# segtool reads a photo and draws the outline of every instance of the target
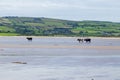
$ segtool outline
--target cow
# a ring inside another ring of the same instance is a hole
[[[92,42],[91,41],[91,39],[89,38],[85,38],[84,41],[88,43]]]
[[[32,41],[32,37],[28,37],[26,38],[28,41]]]
[[[91,42],[91,39],[90,38],[80,39],[79,38],[76,40],[80,42],[78,43],[86,41],[84,42],[89,43]]]
[[[80,42],[78,43],[85,41],[82,39],[78,39],[76,40]]]

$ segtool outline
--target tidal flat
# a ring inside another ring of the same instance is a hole
[[[33,41],[29,41],[24,37],[0,37],[0,80],[34,80],[83,80],[92,80],[90,79],[99,80],[119,80],[120,78],[120,39],[118,38],[91,38],[91,43],[85,43],[87,42],[80,43],[77,41],[77,37],[68,37],[70,38],[62,37],[33,37]]]

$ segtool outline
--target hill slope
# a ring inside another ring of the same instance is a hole
[[[113,36],[117,37],[120,36],[120,23],[111,22],[99,21],[76,21],[62,20],[58,19],[42,18],[26,17],[1,17],[0,20],[0,35],[6,35],[10,36],[11,34],[11,36],[18,35],[26,35],[43,36],[59,36],[57,35],[62,36]]]

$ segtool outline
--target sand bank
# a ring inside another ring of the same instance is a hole
[[[79,46],[75,45],[77,46],[73,46],[63,45],[65,46],[61,45],[0,45],[0,48],[39,48],[52,49],[96,49],[101,50],[99,49],[104,50],[120,50],[120,46]]]

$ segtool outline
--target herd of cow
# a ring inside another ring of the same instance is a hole
[[[91,39],[89,38],[78,38],[77,40],[79,43],[82,42],[90,43],[91,41]],[[25,38],[29,41],[33,41],[31,40],[34,38],[30,37]]]
[[[77,40],[79,43],[82,42],[90,43],[91,41],[91,39],[89,38],[78,38]]]

